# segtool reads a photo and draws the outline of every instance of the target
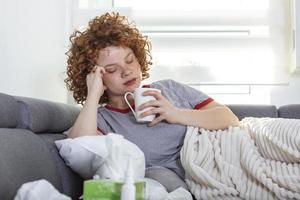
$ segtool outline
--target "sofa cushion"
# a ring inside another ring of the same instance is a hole
[[[78,107],[65,104],[61,103],[52,102],[44,100],[37,99],[24,97],[15,97],[18,102],[20,110],[20,119],[18,127],[28,129],[36,133],[49,132],[57,133],[62,132],[72,126],[76,118],[80,111]]]
[[[157,181],[163,185],[169,193],[180,187],[185,188],[183,189],[188,189],[187,185],[186,184],[176,173],[171,170],[164,167],[158,166],[151,166],[153,167],[148,167],[146,170],[145,177],[153,179]]]
[[[82,195],[83,189],[83,180],[78,174],[74,172],[67,166],[66,166],[64,161],[60,156],[57,148],[54,142],[54,141],[64,139],[66,138],[66,135],[62,134],[44,133],[45,134],[40,134],[38,135],[45,143],[51,154],[52,158],[56,164],[57,170],[60,176],[61,183],[62,185],[62,190],[61,192],[69,196],[73,199],[80,199],[78,198]]]
[[[0,94],[0,127],[3,128],[13,128],[17,126],[18,122],[18,106],[17,102],[14,98],[14,97],[1,93]]]
[[[287,118],[300,119],[300,104],[292,104],[290,105],[285,105],[278,108],[278,113],[279,117],[283,118]]]
[[[239,119],[240,120],[244,118],[245,117],[272,117],[274,118],[278,117],[277,109],[276,106],[272,105],[241,105],[237,104],[235,105],[231,104],[233,105],[227,105]]]
[[[52,183],[53,186],[59,190],[61,190],[61,185],[58,172],[57,171],[53,160],[48,149],[45,144],[38,136],[31,132],[27,130],[21,129],[14,129],[0,128],[0,145],[1,149],[0,154],[0,175],[1,179],[0,184],[0,199],[13,199],[17,191],[22,184],[28,182],[40,179],[45,179]]]

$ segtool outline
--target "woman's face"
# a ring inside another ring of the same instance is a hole
[[[138,61],[133,52],[130,48],[117,46],[109,46],[99,51],[99,55],[97,61],[97,65],[105,68],[106,72],[103,76],[103,82],[107,89],[107,93],[109,97],[114,96],[123,96],[126,91],[132,91],[139,86],[142,80],[142,76],[141,67]]]

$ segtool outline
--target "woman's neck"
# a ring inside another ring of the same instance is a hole
[[[109,97],[108,104],[113,107],[116,108],[121,109],[125,109],[129,107],[126,102],[123,96],[120,96],[116,97]],[[128,95],[127,100],[128,98],[129,103],[132,105],[134,102],[133,97],[132,99],[131,95]]]

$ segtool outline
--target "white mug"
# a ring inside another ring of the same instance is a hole
[[[141,118],[140,115],[142,113],[152,108],[150,107],[146,108],[142,110],[138,110],[138,107],[142,104],[146,102],[151,100],[155,100],[155,97],[151,96],[142,96],[143,92],[151,90],[161,92],[159,89],[151,88],[136,88],[133,93],[131,92],[126,92],[124,96],[124,98],[126,102],[130,108],[133,113],[135,117],[137,122],[150,122],[155,118],[155,114],[146,116],[146,117]],[[128,94],[129,95],[132,95],[134,99],[135,106],[135,110],[133,109],[127,99]]]

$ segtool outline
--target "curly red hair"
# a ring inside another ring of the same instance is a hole
[[[86,77],[92,70],[96,63],[99,51],[108,46],[121,46],[130,48],[134,53],[141,67],[142,75],[143,80],[149,77],[149,65],[151,65],[151,55],[150,53],[151,45],[146,36],[142,36],[142,35],[133,23],[129,23],[125,17],[113,12],[114,13],[107,13],[96,17],[90,21],[86,30],[82,32],[77,30],[70,36],[71,46],[66,55],[68,56],[67,65],[67,78],[64,80],[69,90],[73,92],[73,97],[77,103],[82,104],[85,102],[87,95]],[[105,92],[100,99],[98,104],[107,103],[108,99]]]

